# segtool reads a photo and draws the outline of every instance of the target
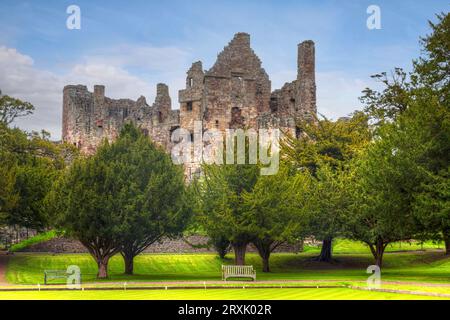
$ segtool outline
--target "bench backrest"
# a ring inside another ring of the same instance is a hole
[[[241,275],[253,274],[254,272],[253,266],[249,266],[233,265],[226,265],[222,266],[222,271],[227,274],[239,275],[243,274]]]
[[[47,279],[48,278],[56,278],[67,277],[68,274],[67,274],[66,270],[45,270],[44,273]]]

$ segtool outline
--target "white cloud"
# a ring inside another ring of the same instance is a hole
[[[137,99],[141,95],[146,96],[147,100],[151,105],[155,95],[157,82],[166,82],[171,89],[172,104],[173,108],[177,108],[177,90],[184,86],[184,75],[183,68],[186,68],[186,53],[176,48],[157,48],[145,47],[141,48],[124,46],[120,48],[105,51],[105,56],[98,54],[92,56],[86,56],[80,61],[69,67],[66,73],[60,75],[36,68],[32,58],[19,52],[15,49],[2,46],[0,50],[0,88],[3,93],[31,102],[36,108],[34,114],[16,121],[16,125],[27,130],[39,130],[43,128],[49,131],[54,139],[59,139],[61,134],[62,94],[63,87],[68,84],[85,84],[91,91],[94,84],[102,84],[106,86],[106,93],[108,97]],[[143,67],[139,71],[150,72],[150,76],[131,74],[126,67],[139,67],[141,63]],[[107,56],[106,51],[113,53]]]
[[[178,108],[177,104],[178,90],[184,88],[185,84],[185,73],[190,66],[190,59],[189,52],[175,47],[163,47],[141,46],[124,44],[111,48],[107,48],[88,53],[82,60],[71,72],[76,76],[83,75],[86,79],[85,83],[99,84],[100,83],[106,86],[107,93],[113,98],[136,98],[142,95],[146,96],[149,101],[153,101],[156,89],[156,83],[162,82],[168,84],[173,104],[174,109]],[[135,76],[126,71],[132,69],[137,75]]]
[[[123,44],[116,47],[99,50],[89,53],[85,58],[85,62],[97,64],[105,63],[109,65],[118,65],[126,67],[136,67],[145,72],[170,72],[175,70],[177,71],[186,66],[186,62],[189,57],[189,53],[176,47],[161,47],[139,46]]]
[[[106,86],[106,95],[112,98],[125,98],[136,99],[141,95],[146,95],[155,89],[150,86],[150,84],[137,77],[132,75],[121,67],[104,64],[76,64],[70,71],[70,73],[63,77],[66,84],[82,84],[88,86],[91,90],[95,84],[101,84]]]
[[[43,128],[51,132],[53,139],[59,139],[61,131],[62,93],[63,85],[72,84],[85,84],[91,91],[94,84],[102,84],[106,86],[106,95],[113,98],[127,98],[136,99],[141,95],[146,96],[148,102],[152,103],[156,91],[155,87],[157,82],[166,82],[170,88],[173,108],[178,108],[177,97],[177,90],[184,87],[185,74],[188,64],[188,54],[176,48],[158,48],[144,47],[140,49],[136,47],[123,46],[115,49],[105,50],[102,54],[98,53],[85,57],[68,68],[66,73],[60,75],[36,68],[31,57],[23,54],[12,48],[0,47],[0,88],[4,93],[30,102],[36,106],[36,112],[31,116],[18,120],[16,124],[27,130],[39,130]],[[317,103],[319,112],[332,119],[347,115],[356,109],[361,107],[358,98],[365,87],[373,85],[369,79],[363,80],[342,72],[317,72]],[[296,70],[282,70],[269,76],[272,80],[272,89],[280,88],[285,82],[290,82],[296,78]],[[137,67],[138,74],[132,73],[126,69]]]
[[[56,137],[60,136],[61,108],[62,94],[63,83],[59,77],[49,72],[36,69],[32,58],[19,52],[15,49],[4,47],[0,47],[0,88],[4,94],[10,95],[32,103],[37,108],[33,115],[18,121],[18,125],[28,130],[39,130],[43,128],[49,131]]]
[[[362,90],[373,85],[370,81],[370,79],[364,80],[351,76],[342,72],[317,72],[316,75],[317,97],[317,104],[318,112],[326,116],[327,118],[336,120],[340,117],[346,116],[358,109],[362,108],[358,98],[361,94]]]

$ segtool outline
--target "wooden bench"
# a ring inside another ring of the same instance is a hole
[[[256,280],[256,272],[253,268],[253,266],[230,265],[229,265],[222,265],[222,280],[227,281],[228,278],[252,278],[255,282]]]
[[[68,275],[69,275],[66,270],[44,270],[44,284],[47,285],[49,280],[60,279],[67,279]]]

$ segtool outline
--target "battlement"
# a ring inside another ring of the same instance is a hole
[[[169,94],[169,89],[168,85],[167,85],[163,83],[158,83],[157,86],[157,96],[161,96],[164,95],[168,96]]]

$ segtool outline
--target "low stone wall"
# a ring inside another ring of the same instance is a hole
[[[175,239],[170,239],[166,238],[161,241],[150,246],[143,252],[147,253],[203,253],[214,252],[213,247],[207,247],[208,237],[196,235]],[[79,241],[63,237],[58,237],[42,243],[32,245],[21,251],[24,252],[40,252],[63,253],[87,253],[87,250]],[[291,252],[295,253],[303,251],[302,250],[301,242],[297,244],[287,244],[279,246],[274,252]],[[248,245],[248,252],[257,252],[253,245]]]

